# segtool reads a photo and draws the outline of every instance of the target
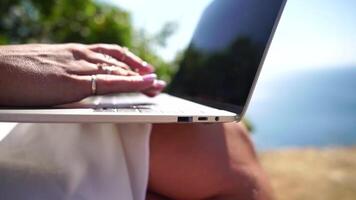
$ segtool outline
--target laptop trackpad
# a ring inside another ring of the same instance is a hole
[[[144,107],[148,107],[154,105],[156,105],[153,98],[148,97],[142,94],[136,93],[126,93],[122,94],[113,94],[109,95],[91,96],[84,99],[78,102],[71,103],[57,106],[55,107],[60,108],[96,108],[94,109],[103,108],[127,108]]]

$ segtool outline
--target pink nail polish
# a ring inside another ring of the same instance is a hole
[[[143,68],[144,67],[148,67],[148,63],[144,61],[142,63]]]
[[[157,75],[155,74],[147,74],[142,76],[144,81],[154,81],[157,77]]]
[[[153,69],[152,65],[148,64],[148,63],[144,61],[141,63],[143,67],[150,70],[151,71],[153,71],[154,67]]]
[[[165,87],[167,85],[165,81],[161,80],[156,80],[154,84],[155,87]]]

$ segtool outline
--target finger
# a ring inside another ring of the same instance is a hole
[[[157,76],[154,74],[149,74],[142,76],[121,76],[109,75],[97,74],[95,80],[95,89],[96,89],[95,93],[98,95],[113,93],[132,92],[140,92],[152,87],[154,83]],[[92,76],[81,76],[77,78],[82,79],[82,87],[86,92],[87,96],[94,95],[92,89],[93,83]]]
[[[88,62],[85,60],[74,61],[70,66],[65,66],[66,70],[69,74],[82,75],[87,75],[104,74],[108,74],[126,76],[134,76],[139,75],[139,74],[130,70],[117,66],[109,66],[102,64],[95,64]]]
[[[120,62],[117,60],[109,56],[106,56],[103,54],[92,51],[87,48],[87,46],[84,46],[80,48],[78,47],[73,48],[73,55],[76,61],[79,61],[84,60],[93,64],[104,64],[111,65],[120,66],[124,68],[131,69],[124,63]]]
[[[162,91],[166,86],[166,82],[162,80],[155,80],[153,86],[143,91],[144,94],[150,97],[153,97],[157,95],[162,92]]]
[[[109,56],[106,56],[105,54],[93,52],[94,51],[89,51],[85,53],[84,59],[87,61],[94,64],[103,64],[107,65],[116,66],[129,70],[131,70],[131,69],[126,63],[118,61],[118,60]]]
[[[125,69],[120,67],[114,66],[99,65],[98,64],[97,69],[98,67],[96,75],[97,74],[104,74],[124,76],[138,76],[139,74],[130,70]]]
[[[145,62],[137,56],[125,48],[117,45],[103,44],[96,44],[89,47],[93,51],[101,53],[106,54],[120,61],[125,63],[129,66],[134,70],[138,71],[141,74],[145,74],[154,72],[154,68],[146,62]]]
[[[111,74],[128,76],[129,75],[137,75],[139,74],[133,71],[132,71],[130,67],[126,64],[108,56],[106,56],[103,54],[98,53],[94,52],[88,52],[86,58],[90,63],[95,64],[98,66],[98,74]]]
[[[94,64],[90,63],[85,60],[78,60],[62,66],[65,68],[66,72],[73,75],[90,75],[95,74],[98,70],[98,66]]]

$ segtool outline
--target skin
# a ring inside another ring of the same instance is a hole
[[[149,96],[153,96],[159,93],[164,87],[165,83],[161,81],[157,81],[152,74],[154,70],[152,66],[146,65],[141,59],[117,45],[99,44],[92,45],[74,44],[46,45],[33,44],[29,45],[0,46],[0,92],[0,106],[48,106],[62,104],[80,100],[88,96],[92,95],[91,86],[91,75],[96,75],[97,94],[104,94],[122,92],[142,92]],[[107,74],[102,65],[108,67],[112,70],[111,74]]]
[[[240,123],[229,123],[225,124],[215,123],[213,124],[153,124],[152,135],[150,142],[150,173],[147,200],[164,200],[168,199],[187,200],[209,199],[214,200],[234,200],[239,199],[250,200],[272,200],[270,187],[265,174],[259,164],[256,154],[245,127]],[[75,102],[91,95],[92,74],[96,76],[97,94],[104,94],[124,92],[141,92],[149,96],[154,96],[160,93],[165,86],[164,82],[157,80],[153,74],[154,69],[132,53],[117,45],[101,44],[88,45],[78,44],[60,44],[56,45],[36,44],[22,45],[0,46],[0,106],[48,106]],[[110,67],[111,74],[107,73]]]
[[[196,200],[200,199],[215,200],[235,200],[239,199],[248,200],[267,200],[272,199],[272,191],[265,173],[259,163],[252,143],[249,137],[247,129],[242,123],[216,123],[212,124],[154,124],[151,139],[149,190],[147,200],[165,200],[170,199],[183,200]]]

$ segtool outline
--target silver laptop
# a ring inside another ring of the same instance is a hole
[[[0,109],[0,121],[7,122],[97,122],[132,123],[166,123],[215,122],[227,122],[240,120],[246,109],[270,43],[285,4],[287,0],[215,0],[204,12],[188,48],[185,52],[178,71],[167,89],[166,93],[161,94],[154,98],[150,98],[140,94],[116,94],[104,96],[92,96],[75,103],[48,108],[4,108]]]

